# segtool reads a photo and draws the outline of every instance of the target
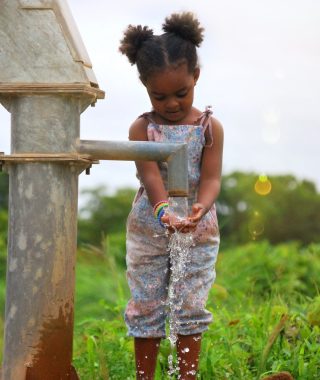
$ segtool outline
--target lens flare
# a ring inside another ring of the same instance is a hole
[[[248,230],[252,239],[255,240],[261,235],[263,234],[264,230],[264,220],[262,216],[259,212],[260,211],[254,211],[253,214],[252,214],[248,224]]]
[[[257,181],[255,182],[254,189],[256,193],[263,196],[267,195],[271,192],[272,188],[272,185],[270,181],[266,175],[260,175]]]

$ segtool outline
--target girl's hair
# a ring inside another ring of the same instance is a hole
[[[141,25],[135,26],[129,25],[125,32],[119,48],[120,52],[126,55],[132,65],[136,64],[142,81],[146,81],[149,75],[157,71],[162,70],[171,65],[178,66],[183,63],[187,64],[189,73],[193,73],[198,64],[198,59],[196,49],[200,45],[203,40],[203,34],[204,28],[201,27],[199,22],[192,13],[187,12],[179,14],[174,14],[166,18],[162,28],[165,33],[161,35],[154,35],[152,30],[146,26],[142,27]]]

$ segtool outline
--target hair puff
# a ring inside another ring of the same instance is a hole
[[[119,51],[123,54],[127,56],[129,61],[132,65],[136,63],[137,59],[137,55],[139,50],[142,46],[144,42],[153,37],[153,30],[148,28],[147,26],[142,27],[141,25],[134,26],[130,24],[124,33],[124,36],[120,43]]]
[[[193,13],[189,12],[182,13],[175,13],[165,19],[165,21],[162,26],[163,30],[168,33],[172,33],[184,39],[189,41],[195,45],[195,46],[199,47],[203,40],[203,36],[204,28],[200,26],[200,23]]]

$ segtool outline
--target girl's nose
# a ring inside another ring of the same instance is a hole
[[[173,111],[177,109],[179,106],[179,105],[178,101],[174,98],[170,98],[167,103],[166,106],[167,109],[169,110],[173,110]]]

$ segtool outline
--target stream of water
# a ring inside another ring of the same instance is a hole
[[[169,339],[171,347],[171,351],[168,360],[169,368],[168,373],[170,377],[179,371],[178,365],[175,368],[173,357],[173,352],[177,342],[178,322],[177,314],[180,310],[183,302],[181,291],[181,284],[184,280],[186,272],[186,267],[188,263],[190,254],[190,248],[194,243],[192,233],[183,233],[176,230],[174,233],[170,234],[169,239],[168,249],[170,257],[170,278],[168,292],[169,330]],[[175,197],[173,198],[169,198],[169,207],[168,211],[171,218],[182,220],[188,216],[188,201],[186,197]]]

